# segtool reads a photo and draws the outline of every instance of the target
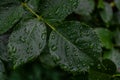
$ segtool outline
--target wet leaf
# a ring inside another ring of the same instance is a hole
[[[77,8],[75,9],[75,13],[83,15],[90,15],[88,14],[92,13],[93,10],[95,6],[94,1],[95,0],[77,0],[79,1],[78,4]]]
[[[79,0],[42,0],[40,4],[40,8],[39,9],[40,15],[41,15],[46,19],[57,20],[61,21],[59,20],[64,20],[66,16],[73,12],[73,10],[77,7],[78,1]]]
[[[102,46],[106,48],[107,49],[112,49],[113,48],[112,37],[113,36],[112,32],[107,29],[103,28],[96,28],[95,30],[99,37],[102,43]]]
[[[120,72],[120,51],[116,49],[112,49],[111,51],[108,51],[104,53],[104,58],[110,59],[111,60],[116,64],[117,68],[117,72]]]
[[[120,0],[114,0],[115,3],[118,9],[120,10]]]
[[[104,3],[104,8],[100,11],[100,15],[103,21],[106,23],[110,22],[111,18],[112,20],[113,14],[112,7],[110,6],[111,5],[105,2]]]
[[[41,0],[29,0],[28,4],[31,9],[35,11],[39,10],[38,9],[39,4]]]
[[[11,59],[12,58],[14,63],[14,67],[16,67],[22,64],[26,63],[31,60],[37,57],[38,57],[45,46],[46,42],[46,38],[47,34],[45,24],[42,22],[38,20],[34,19],[30,19],[30,20],[23,22],[21,22],[17,27],[19,28],[15,30],[10,37],[8,46],[10,55],[11,55]]]
[[[51,55],[52,55],[54,60],[64,69],[71,72],[77,72],[86,71],[91,67],[89,66],[94,65],[94,63],[98,61],[99,58],[100,60],[101,54],[101,47],[100,42],[95,32],[88,26],[84,24],[79,23],[81,22],[69,21],[71,22],[65,22],[61,23],[58,27],[54,27],[56,28],[56,31],[52,31],[50,35],[49,43],[49,47]]]
[[[114,76],[111,75],[115,74],[116,70],[116,66],[115,65],[111,60],[105,59],[102,61],[102,64],[98,64],[97,66],[91,67],[93,68],[89,70],[89,80],[112,80],[110,79]]]
[[[14,4],[7,6],[3,7],[5,6],[1,7],[0,8],[0,34],[2,34],[6,32],[15,25],[15,23],[19,21],[22,16],[23,10],[22,6],[18,6],[18,4],[16,4],[12,5]]]

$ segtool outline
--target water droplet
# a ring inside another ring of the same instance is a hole
[[[9,52],[11,53],[15,53],[16,52],[16,48],[13,46],[9,46]]]
[[[56,54],[51,54],[53,59],[53,60],[58,61],[60,60],[60,57]]]
[[[95,63],[90,63],[91,66],[95,65],[93,64]]]
[[[40,42],[39,44],[39,49],[41,49],[42,48],[42,44]]]
[[[93,48],[94,46],[94,44],[92,44],[91,43],[90,48]]]
[[[26,49],[27,54],[31,53],[30,52],[29,48]]]
[[[28,28],[26,27],[24,31],[27,33],[29,33],[30,32]]]
[[[65,46],[66,44],[65,48],[66,50],[70,49],[70,48],[66,43]]]
[[[25,42],[26,42],[26,39],[24,37],[20,36],[20,41]]]
[[[86,66],[86,64],[83,64],[83,66]]]
[[[13,45],[12,50],[12,52],[15,53],[16,51],[16,49]]]
[[[78,3],[74,1],[73,6],[76,6],[77,4]]]
[[[52,47],[51,45],[51,50],[53,51],[57,50],[57,48],[54,44]]]
[[[99,63],[97,66],[98,69],[101,69],[101,65]]]
[[[55,39],[55,34],[53,32],[51,35],[52,40],[53,39]]]
[[[60,8],[58,8],[55,13],[56,14],[58,14],[60,10]]]
[[[79,38],[75,40],[75,43],[78,44],[79,42]]]
[[[78,56],[77,52],[76,54],[75,52],[75,56]]]
[[[46,30],[42,33],[41,37],[43,41],[44,39],[45,41],[47,33]]]

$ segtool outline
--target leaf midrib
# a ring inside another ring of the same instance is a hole
[[[27,8],[30,12],[38,18],[38,20],[42,20],[44,22],[54,31],[65,40],[69,43],[76,47],[74,44],[67,39],[59,32],[55,29],[55,27],[50,24],[48,24],[50,23],[45,20],[43,19],[45,18],[41,18],[43,17],[39,15],[30,8],[27,4],[28,3],[22,3],[23,7]],[[90,60],[91,58],[94,59],[92,57],[88,55],[87,54],[85,55],[89,56]],[[76,49],[81,50],[79,48]],[[83,50],[82,52],[84,53]]]

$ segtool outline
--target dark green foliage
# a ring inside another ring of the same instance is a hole
[[[18,22],[22,16],[23,12],[23,10],[22,6],[19,6],[21,5],[16,3],[16,5],[14,1],[13,4],[11,1],[8,6],[8,3],[4,4],[6,3],[2,3],[5,5],[2,6],[1,4],[0,9],[0,34],[2,34],[9,30],[10,28],[14,26],[14,24]]]
[[[14,67],[18,66],[31,60],[37,57],[42,51],[46,43],[46,34],[47,36],[46,28],[44,23],[39,21],[36,19],[31,19],[25,22],[21,22],[17,27],[19,28],[15,30],[11,35],[9,39],[9,45],[8,43],[9,52],[14,63]]]
[[[113,14],[112,7],[110,6],[111,5],[105,2],[104,3],[104,7],[101,11],[100,9],[100,15],[103,21],[106,23],[110,22],[110,21],[112,18]]]
[[[94,0],[78,0],[79,2],[78,1],[78,6],[75,10],[75,13],[82,15],[90,15],[90,12],[91,14],[94,9],[95,5]]]
[[[89,69],[92,64],[93,66],[96,60],[96,63],[99,58],[100,60],[101,54],[101,49],[100,42],[96,34],[92,30],[89,26],[82,24],[78,22],[70,21],[72,22],[64,22],[55,28],[59,31],[58,32],[52,31],[50,35],[49,46],[51,55],[54,56],[55,60],[57,60],[56,62],[61,65],[62,68],[68,71],[75,72],[87,71]]]
[[[120,80],[120,23],[120,0],[0,0],[0,80]]]
[[[39,10],[40,15],[41,15],[46,19],[56,20],[61,21],[59,20],[64,20],[66,16],[73,12],[73,10],[77,7],[78,3],[78,0],[45,0],[41,1],[39,5],[40,5]]]

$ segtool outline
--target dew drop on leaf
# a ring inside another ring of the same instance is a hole
[[[57,48],[54,44],[51,48],[52,51],[56,51],[57,49]]]
[[[51,35],[52,40],[53,39],[55,39],[55,34],[53,32]]]
[[[99,63],[97,66],[98,69],[101,69],[101,65]]]
[[[42,46],[42,45],[43,44],[39,43],[39,47],[41,50]]]
[[[20,36],[20,41],[25,42],[26,42],[26,39],[24,37]]]
[[[47,33],[48,32],[44,31],[41,36],[41,37],[44,41],[46,38]]]

